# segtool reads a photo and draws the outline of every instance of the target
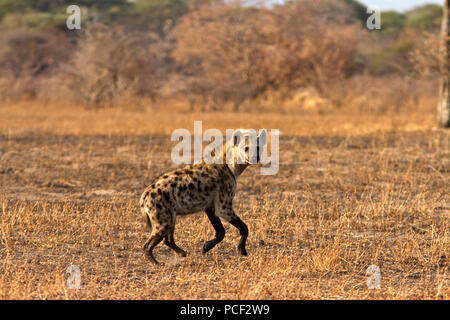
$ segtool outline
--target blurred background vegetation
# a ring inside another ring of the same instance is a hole
[[[364,26],[369,16],[364,5],[355,0],[319,0],[287,1],[272,6],[250,5],[241,2],[202,0],[75,0],[82,10],[82,30],[68,30],[66,26],[67,8],[74,0],[0,0],[0,101],[35,100],[82,104],[88,107],[104,107],[118,105],[156,105],[166,102],[182,101],[188,109],[219,110],[224,108],[293,111],[311,108],[322,109],[350,106],[382,113],[390,105],[395,105],[396,110],[415,107],[419,101],[437,95],[438,64],[437,59],[439,30],[442,17],[442,6],[432,4],[416,7],[406,12],[384,11],[381,16],[382,30],[369,30]]]

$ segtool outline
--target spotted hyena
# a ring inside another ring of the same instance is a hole
[[[143,249],[147,257],[154,263],[158,263],[154,257],[152,251],[162,240],[168,246],[181,256],[186,256],[186,252],[177,246],[174,240],[174,229],[177,215],[185,215],[205,211],[215,230],[215,238],[206,242],[203,247],[204,254],[224,239],[225,231],[220,219],[226,220],[239,230],[241,237],[238,246],[238,250],[241,255],[247,255],[245,246],[248,235],[248,227],[236,214],[233,209],[233,201],[236,189],[237,179],[250,164],[259,162],[262,149],[266,143],[266,131],[262,130],[256,139],[256,152],[251,148],[250,139],[246,139],[249,130],[238,130],[234,138],[224,144],[223,153],[216,159],[213,164],[203,163],[191,165],[167,173],[163,175],[145,189],[140,199],[140,206],[146,222],[151,230],[151,235],[145,244]],[[219,157],[223,157],[219,164]]]

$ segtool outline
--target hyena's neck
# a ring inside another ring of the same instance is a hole
[[[224,163],[222,164],[212,164],[212,166],[216,167],[219,171],[223,171],[225,175],[229,175],[233,177],[236,182],[238,178],[242,173],[248,165],[244,164],[237,164],[239,165],[233,164],[228,164]]]
[[[227,168],[227,169],[234,177],[236,181],[238,178],[249,165],[249,164],[237,164],[238,159],[235,152],[226,152],[237,147],[230,146],[230,142],[223,144],[223,150],[221,154],[213,155],[213,162],[217,164],[223,168]],[[226,163],[229,161],[228,157],[231,157],[232,163]]]

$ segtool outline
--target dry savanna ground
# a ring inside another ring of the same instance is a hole
[[[176,114],[167,110],[126,110],[122,109],[92,110],[25,103],[0,106],[0,298],[5,299],[449,299],[450,216],[449,177],[450,164],[449,131],[434,129],[434,110],[378,115],[337,111],[324,114],[306,111],[293,114],[262,113],[180,112]],[[155,248],[155,256],[165,264],[156,267],[144,259],[141,248],[149,234],[137,206],[140,193],[157,175],[176,166],[170,160],[170,152],[175,143],[170,141],[170,134],[175,127],[193,130],[193,120],[203,120],[203,128],[241,128],[280,128],[280,167],[277,176],[260,176],[258,167],[249,168],[239,181],[235,210],[249,226],[248,258],[237,255],[238,230],[225,223],[227,233],[224,241],[205,256],[200,253],[204,241],[213,237],[214,233],[205,213],[178,218],[175,234],[178,245],[190,253],[187,258],[179,258],[163,244]],[[75,264],[81,269],[81,286],[79,290],[66,288],[67,268]],[[380,268],[381,289],[368,289],[366,269],[372,264]]]

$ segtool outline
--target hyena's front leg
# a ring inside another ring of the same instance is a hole
[[[248,239],[248,228],[246,224],[236,215],[235,216],[235,217],[229,221],[231,224],[239,230],[241,237],[241,238],[238,245],[238,250],[241,255],[246,256],[247,256],[246,248],[245,248],[247,237]]]
[[[206,213],[211,223],[214,228],[216,233],[215,238],[204,243],[203,250],[202,249],[203,254],[207,253],[210,250],[220,242],[222,241],[225,235],[225,230],[221,222],[219,217],[215,215],[215,211],[213,206],[207,209],[206,208]]]
[[[220,211],[219,216],[227,221],[239,230],[241,237],[238,246],[238,250],[241,255],[246,256],[247,254],[245,246],[246,245],[246,241],[248,237],[248,228],[246,224],[237,216],[232,208],[232,204],[228,204],[230,205],[224,205]]]

